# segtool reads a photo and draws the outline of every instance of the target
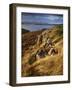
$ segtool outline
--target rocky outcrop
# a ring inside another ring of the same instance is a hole
[[[37,37],[37,47],[39,45],[40,47],[41,44],[45,44],[47,41],[49,37],[47,33],[49,32],[45,31],[43,32],[39,35]]]
[[[40,35],[39,34],[37,39],[37,46],[39,46],[40,47],[39,50],[36,52],[36,57],[37,57],[37,59],[44,58],[46,55],[55,55],[55,54],[58,54],[58,49],[55,47],[55,44],[53,43],[52,39],[49,37],[49,35],[48,35],[48,31],[45,31],[43,32]],[[40,46],[41,46],[41,47]]]
[[[37,50],[37,52],[32,55],[29,61],[30,64],[32,64],[37,60],[38,60],[47,56],[52,56],[58,54],[58,50],[55,46],[51,39],[49,37],[46,43],[45,41],[45,43],[41,48],[40,46],[39,50]]]

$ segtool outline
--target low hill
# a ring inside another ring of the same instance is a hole
[[[42,30],[33,32],[29,32],[24,34],[23,32],[22,34],[22,77],[27,76],[42,76],[57,75],[63,75],[63,26],[61,25],[57,25],[53,27],[45,30],[46,29]]]
[[[22,34],[24,34],[30,32],[30,31],[22,28]]]

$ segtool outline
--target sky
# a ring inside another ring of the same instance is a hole
[[[46,14],[32,13],[25,13],[23,12],[21,16],[21,20],[22,28],[32,31],[40,30],[44,28],[50,28],[50,27],[55,25],[56,24],[63,24],[63,15],[58,14],[60,15],[57,14]]]

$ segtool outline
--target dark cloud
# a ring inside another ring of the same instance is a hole
[[[41,27],[43,28],[44,27],[46,26],[47,27],[47,25],[49,25],[49,24],[63,24],[63,15],[57,15],[57,14],[22,13],[22,17],[21,18],[22,20],[21,20],[22,22],[21,23],[24,24],[22,26],[25,27],[27,29],[27,28],[30,29],[31,28],[31,31],[33,29],[34,30],[35,29],[36,30],[36,29],[41,29]],[[39,25],[37,26],[37,25]],[[29,24],[29,25],[28,24]],[[31,25],[30,24],[31,24]],[[40,26],[39,26],[40,25]],[[39,27],[39,28],[38,28]]]

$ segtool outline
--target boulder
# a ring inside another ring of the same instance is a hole
[[[49,55],[53,55],[58,54],[58,49],[52,47],[48,53]]]
[[[38,35],[37,38],[37,45],[41,45],[42,43],[42,39],[43,39],[42,35]]]
[[[48,54],[46,50],[44,48],[40,48],[42,49],[38,50],[36,55],[37,59],[43,58]]]

